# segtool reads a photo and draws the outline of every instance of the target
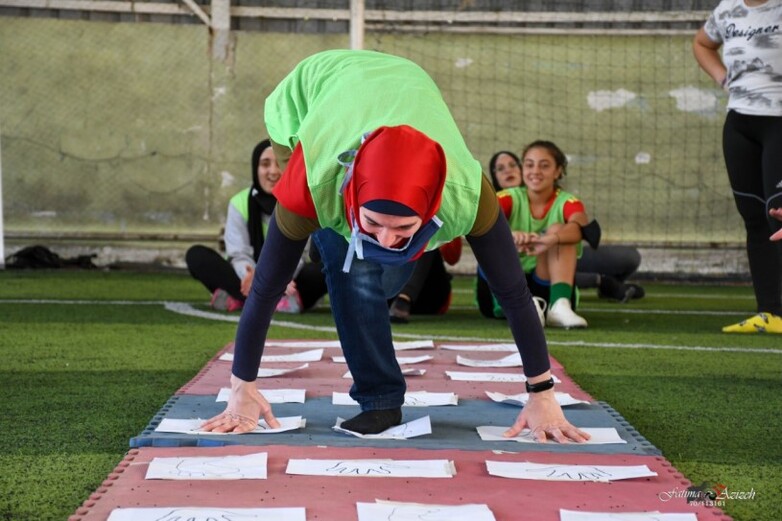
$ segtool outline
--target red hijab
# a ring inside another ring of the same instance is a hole
[[[351,211],[358,220],[358,208],[368,202],[378,200],[391,201],[402,204],[413,210],[426,224],[439,210],[446,174],[446,161],[444,153],[440,145],[421,132],[407,125],[392,127],[380,127],[370,134],[359,148],[353,163],[353,173],[343,193],[348,221],[352,225],[350,217]]]

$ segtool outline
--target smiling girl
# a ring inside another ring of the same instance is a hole
[[[509,222],[521,264],[533,295],[543,298],[549,303],[549,309],[546,318],[546,325],[553,327],[572,328],[585,328],[588,322],[573,311],[576,303],[574,288],[574,282],[577,260],[581,253],[582,227],[587,225],[588,219],[582,202],[574,195],[561,189],[558,182],[566,174],[567,158],[557,145],[549,141],[538,140],[528,145],[522,153],[521,174],[524,186],[509,188],[498,193],[498,198],[501,208]],[[479,306],[485,315],[489,309],[496,316],[488,287],[479,271],[478,290]]]

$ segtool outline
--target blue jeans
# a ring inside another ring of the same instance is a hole
[[[329,228],[315,232],[312,237],[320,252],[329,293],[330,303],[343,352],[354,381],[349,395],[360,404],[362,411],[397,408],[403,404],[406,384],[396,359],[392,338],[387,301],[398,293],[411,275],[415,263],[409,263],[402,266],[386,266],[354,258],[349,273],[342,273],[342,267],[348,248],[347,240]]]

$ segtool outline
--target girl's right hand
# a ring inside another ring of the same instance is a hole
[[[538,238],[538,234],[536,233],[517,231],[512,231],[512,235],[514,244],[518,252],[525,252],[529,246],[535,242]]]
[[[248,298],[254,276],[254,268],[248,265],[246,268],[246,272],[244,277],[241,282],[240,289],[241,293]]]
[[[769,213],[770,215],[780,221],[782,221],[782,208],[770,209]],[[771,236],[770,240],[774,241],[778,241],[782,240],[782,229],[780,229]]]

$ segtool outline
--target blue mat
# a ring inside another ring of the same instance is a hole
[[[179,395],[171,398],[140,434],[130,439],[130,447],[161,447],[247,445],[304,445],[386,447],[427,449],[498,450],[513,452],[538,451],[616,454],[661,455],[660,451],[644,438],[610,406],[602,402],[567,407],[563,409],[568,420],[579,427],[614,427],[626,444],[589,445],[548,443],[538,444],[481,441],[475,427],[482,425],[510,426],[515,420],[520,408],[485,400],[460,400],[458,406],[403,408],[404,422],[430,415],[433,434],[402,440],[382,440],[362,439],[331,430],[338,416],[347,419],[359,413],[358,407],[333,405],[330,398],[309,399],[303,404],[274,404],[275,416],[303,416],[307,422],[306,427],[300,430],[266,435],[212,435],[165,433],[154,431],[163,418],[178,419],[209,418],[222,412],[225,406],[224,402],[215,402],[215,396],[195,395]]]

